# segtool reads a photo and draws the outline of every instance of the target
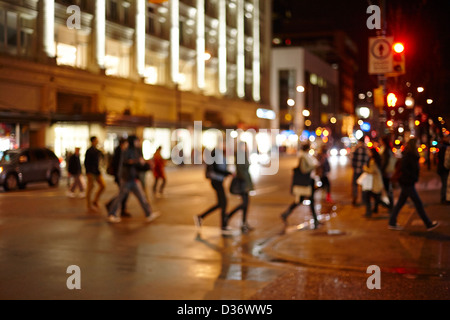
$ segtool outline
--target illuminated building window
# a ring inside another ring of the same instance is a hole
[[[108,39],[106,47],[105,66],[105,74],[110,76],[114,76],[126,78],[129,77],[130,71],[130,47],[125,45],[119,41]]]

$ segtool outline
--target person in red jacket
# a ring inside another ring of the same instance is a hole
[[[155,194],[157,194],[157,189],[158,183],[161,178],[162,182],[158,190],[160,195],[163,193],[166,184],[165,165],[165,159],[162,158],[161,151],[162,147],[160,145],[156,151],[153,158],[153,173],[154,177],[153,192]]]

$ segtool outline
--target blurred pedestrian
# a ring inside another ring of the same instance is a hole
[[[359,189],[357,182],[356,182],[360,176],[363,172],[363,166],[367,164],[369,160],[369,154],[367,149],[365,145],[364,138],[359,139],[357,144],[351,155],[352,165],[353,170],[352,187],[352,204],[355,205],[357,204]]]
[[[392,176],[394,172],[397,159],[394,154],[392,150],[392,145],[390,136],[386,134],[381,140],[380,156],[381,158],[381,170],[383,182],[384,189],[386,193],[389,202],[386,204],[391,211],[394,205],[393,192],[393,188],[391,180]]]
[[[366,211],[365,216],[369,218],[371,217],[372,213],[378,213],[378,207],[380,202],[381,194],[383,187],[383,183],[381,171],[381,157],[375,148],[370,149],[370,150],[370,158],[368,164],[363,166],[363,172],[371,176],[372,183],[371,188],[367,190],[363,190],[363,200],[366,207]],[[374,200],[374,207],[372,210],[372,197]]]
[[[112,159],[111,164],[111,169],[110,174],[114,175],[114,180],[118,187],[120,192],[120,187],[122,182],[121,175],[121,168],[123,160],[122,155],[128,148],[129,144],[127,138],[121,138],[119,141],[119,145],[115,148]],[[120,217],[131,217],[131,214],[127,211],[126,206],[129,194],[126,194],[123,199],[121,203],[121,212]],[[111,207],[113,202],[117,197],[113,197],[106,205],[107,210],[109,211]]]
[[[152,212],[152,209],[145,195],[140,181],[138,175],[139,171],[139,167],[145,164],[145,162],[141,155],[139,148],[139,139],[135,136],[130,136],[128,140],[129,147],[121,153],[121,161],[122,165],[120,166],[119,173],[121,179],[119,195],[116,198],[112,203],[108,210],[108,221],[112,223],[116,223],[121,221],[120,217],[116,217],[116,212],[123,201],[129,194],[131,192],[136,196],[141,206],[145,213],[146,218],[146,222],[151,222],[159,216],[159,212]]]
[[[315,187],[315,179],[311,176],[313,171],[317,168],[319,164],[316,158],[315,158],[309,154],[310,144],[306,143],[307,144],[303,145],[299,155],[299,162],[298,167],[295,169],[299,171],[303,181],[299,184],[293,183],[292,188],[292,192],[295,197],[294,201],[289,207],[286,211],[281,214],[281,218],[286,225],[289,216],[296,207],[302,204],[305,199],[310,199],[310,208],[314,221],[314,228],[317,229],[320,223],[319,223],[315,209],[314,193]]]
[[[440,177],[442,185],[441,187],[440,198],[441,204],[448,204],[450,200],[447,194],[449,191],[448,179],[449,179],[450,166],[447,168],[445,165],[446,151],[450,150],[449,145],[450,147],[450,135],[445,135],[447,136],[443,136],[441,145],[439,148],[438,157],[437,172]]]
[[[328,149],[326,145],[323,145],[320,149],[318,154],[317,157],[319,164],[318,168],[316,170],[316,175],[320,178],[321,186],[326,192],[326,201],[328,202],[332,202],[331,193],[331,186],[330,181],[328,177],[328,175],[331,170],[330,164],[328,158]]]
[[[417,148],[417,138],[411,138],[408,142],[402,154],[401,162],[399,165],[400,174],[398,179],[401,189],[401,193],[398,200],[393,209],[389,222],[389,229],[394,230],[401,230],[404,228],[397,225],[397,217],[400,211],[405,204],[408,198],[411,198],[415,206],[417,212],[423,221],[428,231],[435,229],[439,224],[439,222],[430,220],[426,213],[422,202],[415,188],[416,181],[418,183],[420,170],[419,161],[420,157]]]
[[[102,153],[97,147],[99,143],[98,138],[95,136],[90,137],[91,147],[86,151],[84,164],[87,177],[87,190],[86,194],[88,210],[98,212],[99,208],[98,202],[105,188],[105,184],[104,179],[100,170],[100,162],[103,157]],[[95,181],[97,183],[98,189],[93,200],[91,199]]]
[[[251,176],[249,171],[250,163],[248,158],[247,147],[246,143],[241,141],[238,145],[237,153],[235,156],[236,169],[236,173],[233,179],[238,186],[238,190],[231,193],[238,194],[241,198],[243,202],[237,206],[227,215],[226,220],[226,225],[227,225],[232,216],[240,210],[242,210],[242,222],[241,229],[243,233],[247,233],[254,229],[248,225],[247,216],[250,194],[249,196],[250,191],[254,190],[254,187]]]
[[[221,148],[215,148],[211,153],[212,160],[213,160],[211,164],[207,164],[206,169],[206,176],[210,181],[213,188],[216,193],[217,199],[217,203],[203,213],[199,215],[194,216],[194,220],[195,224],[198,229],[201,227],[203,221],[208,215],[217,210],[220,209],[221,215],[221,229],[223,235],[228,235],[232,232],[227,226],[227,214],[226,210],[227,206],[227,199],[223,185],[225,178],[232,174],[227,169],[226,160],[224,154],[224,150]]]
[[[153,174],[154,178],[153,191],[154,195],[162,195],[166,184],[165,165],[165,158],[164,160],[161,154],[162,147],[160,146],[159,146],[156,151],[153,157]],[[158,190],[158,185],[160,179],[161,183]]]
[[[79,197],[81,198],[85,196],[84,191],[84,185],[82,179],[82,168],[80,158],[80,147],[76,147],[74,153],[69,157],[68,166],[68,171],[69,175],[73,178],[73,182],[69,190],[68,196],[72,198],[76,197],[75,192],[78,187],[79,192]]]

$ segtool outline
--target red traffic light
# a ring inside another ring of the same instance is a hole
[[[393,45],[393,49],[395,53],[403,53],[405,48],[403,44],[399,42],[398,42]]]

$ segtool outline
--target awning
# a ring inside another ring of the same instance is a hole
[[[99,123],[104,124],[106,121],[106,114],[104,113],[94,113],[88,114],[90,113],[78,114],[69,114],[55,113],[51,113],[50,118],[52,123],[61,122],[76,122],[95,123]]]
[[[133,115],[115,114],[107,114],[106,117],[106,121],[105,121],[107,126],[111,126],[132,127],[140,126],[143,127],[152,127],[154,123],[153,117],[151,116],[137,116]]]
[[[48,122],[51,118],[46,114],[31,112],[12,110],[8,110],[0,109],[0,122],[20,123],[39,122]]]

